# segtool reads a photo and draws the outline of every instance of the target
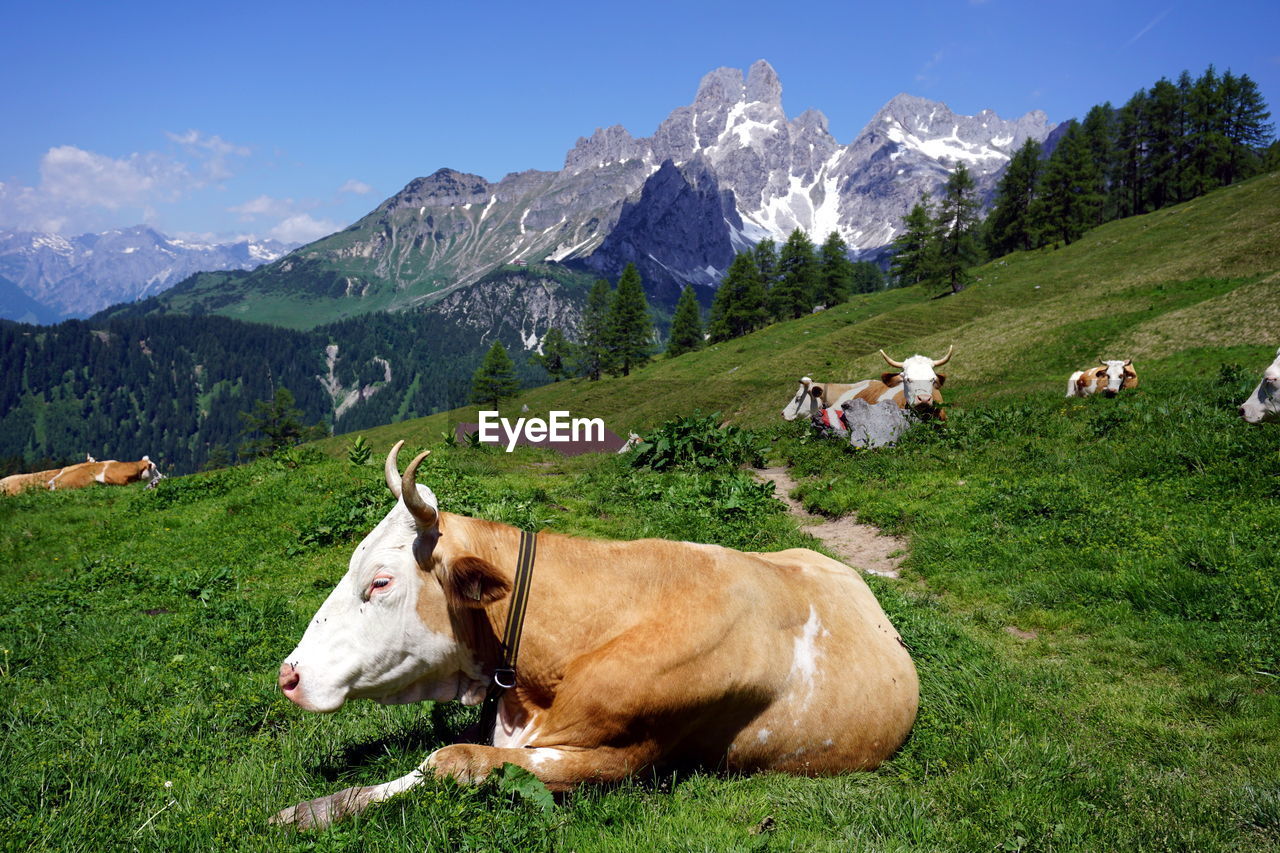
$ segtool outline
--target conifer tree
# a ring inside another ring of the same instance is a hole
[[[777,281],[769,293],[769,307],[774,319],[793,319],[807,314],[814,305],[820,286],[819,270],[812,242],[801,229],[796,228],[790,234],[779,255]]]
[[[980,255],[975,233],[979,203],[976,193],[976,184],[964,164],[960,163],[948,178],[935,220],[938,237],[938,256],[937,280],[948,287],[952,293],[959,292],[968,282],[967,270],[979,260]]]
[[[820,292],[818,298],[819,303],[831,307],[847,300],[849,295],[854,289],[854,277],[853,262],[849,259],[847,245],[836,231],[832,231],[819,251],[819,264]]]
[[[776,244],[772,239],[766,238],[756,245],[753,250],[753,258],[760,282],[766,294],[772,289],[776,282],[778,273],[778,256]]]
[[[884,288],[885,284],[883,271],[875,263],[868,261],[858,261],[853,263],[852,270],[852,292],[860,294],[875,292]]]
[[[747,334],[763,326],[767,320],[766,295],[761,283],[753,252],[745,251],[736,256],[717,291],[711,307],[708,329],[709,339],[713,342],[720,342]]]
[[[609,371],[626,377],[632,368],[648,362],[653,328],[640,274],[634,264],[628,263],[619,279],[617,289],[610,308],[607,326],[607,341],[611,355]]]
[[[1037,219],[1047,238],[1069,244],[1079,238],[1096,220],[1096,207],[1101,201],[1096,192],[1098,168],[1091,159],[1078,122],[1072,119],[1047,165],[1040,195],[1036,202]]]
[[[1111,209],[1118,218],[1141,213],[1145,192],[1144,132],[1145,122],[1145,91],[1138,91],[1117,113],[1115,157],[1110,167],[1111,177]]]
[[[278,450],[327,436],[328,428],[319,423],[308,427],[303,424],[304,413],[295,404],[295,397],[288,388],[279,385],[270,401],[255,402],[253,411],[239,414],[243,427],[240,434],[248,439],[238,448],[241,457],[270,456]]]
[[[500,341],[495,341],[487,353],[481,365],[473,374],[471,398],[471,402],[497,410],[501,399],[515,394],[519,389],[519,383],[515,374],[515,366],[505,348]]]
[[[1036,239],[1032,216],[1032,206],[1036,197],[1042,163],[1041,159],[1042,147],[1037,140],[1029,138],[1013,155],[998,185],[993,209],[989,216],[986,234],[989,253],[997,257],[1015,251],[1027,251],[1035,248]]]
[[[588,294],[580,328],[579,371],[591,381],[599,380],[602,371],[608,369],[610,357],[608,337],[608,323],[612,298],[612,291],[607,280],[597,279]]]
[[[570,374],[569,364],[573,354],[573,345],[564,336],[560,329],[552,326],[545,334],[541,343],[541,353],[535,353],[531,355],[529,361],[534,364],[540,365],[552,378],[554,383]]]
[[[925,192],[903,220],[904,231],[892,240],[893,258],[889,272],[898,287],[914,285],[928,281],[936,275],[938,243],[936,239],[933,217],[930,208],[930,195]]]
[[[1247,74],[1236,77],[1229,71],[1222,76],[1222,110],[1224,118],[1223,134],[1229,145],[1227,160],[1221,183],[1225,185],[1249,176],[1257,169],[1261,152],[1272,138],[1275,127],[1267,121],[1271,115],[1255,83]]]
[[[1115,112],[1110,102],[1091,107],[1081,127],[1082,140],[1092,164],[1090,172],[1094,184],[1089,193],[1095,200],[1092,225],[1098,225],[1114,217],[1107,203],[1109,188],[1109,165],[1115,158]]]
[[[686,285],[681,294],[674,309],[671,329],[665,356],[669,358],[700,349],[704,343],[700,312],[700,308],[693,285]]]

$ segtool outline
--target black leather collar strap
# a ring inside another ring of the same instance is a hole
[[[536,554],[536,534],[521,530],[517,564],[508,609],[502,644],[502,659],[493,672],[493,681],[486,695],[482,708],[480,734],[491,743],[496,725],[498,704],[504,691],[515,686],[517,677],[516,668],[533,566]]]

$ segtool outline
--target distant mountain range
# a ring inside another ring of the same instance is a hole
[[[618,125],[579,139],[558,172],[515,172],[496,182],[445,168],[415,180],[353,225],[235,279],[210,275],[191,280],[163,295],[153,310],[220,314],[308,328],[347,316],[425,305],[506,265],[548,261],[613,279],[629,261],[638,264],[651,298],[669,306],[686,282],[713,289],[736,252],[768,237],[781,242],[797,226],[818,242],[837,230],[857,256],[877,257],[900,230],[902,218],[925,192],[937,193],[956,164],[966,163],[982,193],[990,194],[1010,155],[1029,138],[1044,141],[1054,128],[1039,111],[1008,121],[989,111],[961,117],[940,103],[906,95],[891,99],[848,146],[831,137],[824,114],[813,109],[789,119],[783,110],[780,83],[772,67],[762,59],[747,72],[722,67],[704,76],[692,104],[675,109],[651,137],[637,138]]]
[[[85,317],[115,303],[130,302],[163,291],[198,271],[250,269],[277,259],[296,246],[269,240],[244,240],[227,243],[196,243],[170,238],[144,225],[68,238],[51,233],[0,230],[0,317],[23,322],[50,323],[69,318]]]

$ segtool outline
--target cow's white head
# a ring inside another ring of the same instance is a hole
[[[157,465],[149,459],[149,456],[145,455],[141,459],[146,465],[141,474],[141,479],[147,483],[146,489],[154,488],[164,476],[160,471]]]
[[[278,685],[289,699],[309,711],[332,712],[351,698],[371,698],[388,704],[459,699],[471,705],[480,702],[486,685],[469,649],[456,638],[441,575],[445,569],[433,555],[440,537],[438,503],[430,489],[415,482],[416,469],[427,453],[421,453],[400,476],[395,462],[402,441],[389,452],[384,468],[387,486],[397,498],[397,504],[354,550],[347,572],[317,612],[294,651],[281,664]]]
[[[1246,422],[1256,424],[1267,422],[1280,422],[1280,350],[1277,350],[1276,359],[1267,367],[1259,384],[1239,408],[1240,415]]]
[[[1101,364],[1105,369],[1105,384],[1100,389],[1105,396],[1111,397],[1116,395],[1119,391],[1136,387],[1137,381],[1136,371],[1132,368],[1132,360],[1101,360]]]
[[[933,408],[935,393],[945,381],[945,375],[936,373],[936,368],[946,364],[952,357],[954,346],[941,358],[936,360],[922,355],[914,355],[903,361],[894,361],[881,349],[880,354],[889,365],[901,369],[899,374],[883,374],[882,381],[889,385],[902,383],[906,406],[918,410],[927,410]]]
[[[805,376],[800,379],[800,386],[792,400],[783,411],[782,415],[785,420],[791,421],[800,415],[811,415],[822,407],[822,399],[823,388],[819,385],[815,385],[810,377]]]

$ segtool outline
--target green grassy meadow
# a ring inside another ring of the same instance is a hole
[[[1006,257],[977,271],[978,281],[958,296],[932,301],[913,291],[889,291],[598,384],[575,380],[528,391],[503,409],[603,417],[617,433],[703,410],[749,428],[772,462],[790,465],[810,510],[875,523],[911,542],[901,579],[867,579],[910,647],[921,676],[921,713],[910,740],[878,771],[825,779],[654,773],[618,786],[573,791],[548,808],[499,779],[471,789],[440,780],[314,836],[267,826],[271,813],[302,800],[401,776],[472,720],[475,712],[453,706],[352,704],[331,717],[305,714],[278,694],[275,671],[341,573],[356,542],[391,505],[378,465],[395,439],[434,450],[420,473],[448,510],[531,528],[610,538],[661,536],[763,551],[816,544],[747,473],[727,464],[710,471],[634,469],[625,458],[447,447],[440,435],[474,409],[365,431],[376,456],[363,467],[347,462],[343,435],[284,458],[136,487],[22,495],[0,503],[0,849],[635,850],[676,851],[798,850],[1221,851],[1280,850],[1280,427],[1245,425],[1234,411],[1280,343],[1268,318],[1280,287],[1280,175],[1273,174],[1157,214],[1109,224],[1069,247]],[[916,351],[937,355],[956,344],[946,387],[949,423],[916,429],[896,448],[854,452],[777,417],[802,373],[833,382],[880,374],[879,347],[899,359]],[[1064,400],[1067,374],[1099,357],[1133,357],[1143,384],[1117,399]]]

